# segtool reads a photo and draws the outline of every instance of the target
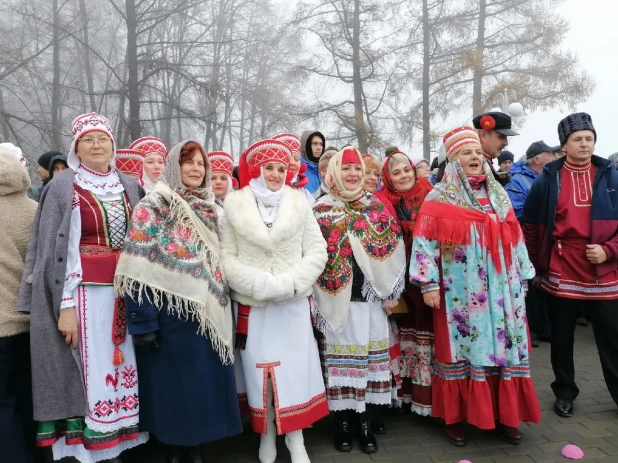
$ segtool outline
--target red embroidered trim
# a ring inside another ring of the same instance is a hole
[[[73,272],[66,277],[65,281],[69,281],[70,279],[77,278],[75,277],[81,278],[82,275],[79,273]]]
[[[100,401],[96,403],[93,412],[98,418],[107,417],[115,413],[119,413],[121,410],[128,411],[137,409],[139,402],[137,394],[133,394],[122,398],[123,399],[117,398],[113,401],[111,399],[104,401]]]
[[[100,173],[92,170],[88,168],[83,164],[81,164],[80,168],[89,173],[99,177],[107,177],[111,175],[113,171],[114,170],[110,168],[110,170],[106,173]]]
[[[126,366],[122,372],[123,382],[122,386],[128,389],[135,387],[137,383],[136,375],[137,373],[136,369],[132,366]]]

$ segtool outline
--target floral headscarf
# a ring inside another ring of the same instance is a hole
[[[346,190],[342,178],[342,171],[344,149],[331,159],[325,181],[331,193],[324,196],[314,205],[313,210],[327,243],[328,259],[325,269],[316,282],[314,294],[316,305],[314,309],[319,328],[323,331],[327,327],[337,333],[344,328],[350,304],[353,274],[352,265],[355,260],[364,275],[363,295],[370,301],[397,300],[403,290],[406,266],[406,257],[399,225],[381,202],[373,194],[363,192],[361,181],[354,191]],[[360,152],[355,150],[362,161]]]

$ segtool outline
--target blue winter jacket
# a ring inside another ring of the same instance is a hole
[[[537,173],[528,166],[525,161],[518,161],[512,165],[509,171],[512,177],[511,181],[504,187],[510,199],[515,213],[518,220],[522,218],[524,204],[530,190],[532,184],[539,174]]]
[[[306,187],[305,187],[309,192],[313,194],[317,190],[321,184],[321,178],[319,174],[318,165],[317,165],[302,158],[301,162],[307,166],[307,169],[305,173],[308,179],[308,183]]]

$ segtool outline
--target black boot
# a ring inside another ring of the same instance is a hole
[[[352,449],[353,437],[350,428],[350,419],[348,411],[337,411],[335,413],[336,427],[334,439],[336,449],[341,452],[350,452]]]
[[[381,435],[386,433],[385,425],[380,418],[379,407],[372,404],[367,406],[367,410],[370,415],[371,419],[371,431],[375,434]]]
[[[365,412],[358,415],[359,422],[358,429],[359,447],[362,453],[372,453],[377,452],[378,449],[377,442],[373,433],[371,430],[371,418],[369,412]]]
[[[200,446],[194,446],[192,447],[188,447],[186,448],[185,457],[185,462],[188,463],[203,463],[203,460],[201,456],[201,450]]]
[[[181,463],[181,454],[180,450],[182,450],[177,446],[169,445],[165,445],[165,463]]]

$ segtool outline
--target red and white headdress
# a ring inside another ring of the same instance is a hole
[[[280,141],[284,143],[288,148],[293,156],[294,153],[301,154],[301,143],[299,137],[293,134],[289,133],[284,133],[275,136],[271,139]]]
[[[81,115],[74,119],[72,126],[72,144],[69,153],[67,162],[70,168],[74,170],[77,170],[80,164],[80,160],[75,153],[76,151],[77,142],[86,134],[93,131],[99,131],[105,133],[112,139],[113,145],[113,154],[112,159],[110,162],[113,166],[116,153],[116,146],[109,122],[106,118],[93,112],[91,113]]]
[[[287,170],[291,159],[291,152],[284,142],[276,140],[269,139],[256,142],[248,148],[241,156],[239,164],[239,175],[241,188],[249,184],[249,181],[254,178],[258,178],[261,174],[261,167],[266,164],[271,163],[278,163],[283,164]]]
[[[456,152],[467,146],[480,146],[480,140],[477,131],[473,127],[467,126],[463,126],[455,129],[445,135],[443,139],[443,143],[447,154],[447,158],[451,159]]]
[[[142,177],[144,154],[134,149],[118,149],[117,152],[115,162],[116,169],[126,174],[139,179]]]
[[[143,137],[134,141],[129,147],[130,149],[138,151],[145,157],[152,154],[157,154],[162,156],[166,163],[168,152],[166,147],[163,141],[155,137]]]
[[[234,166],[234,160],[232,156],[228,153],[221,151],[215,151],[207,154],[210,161],[211,167],[211,172],[225,173],[232,178]]]

